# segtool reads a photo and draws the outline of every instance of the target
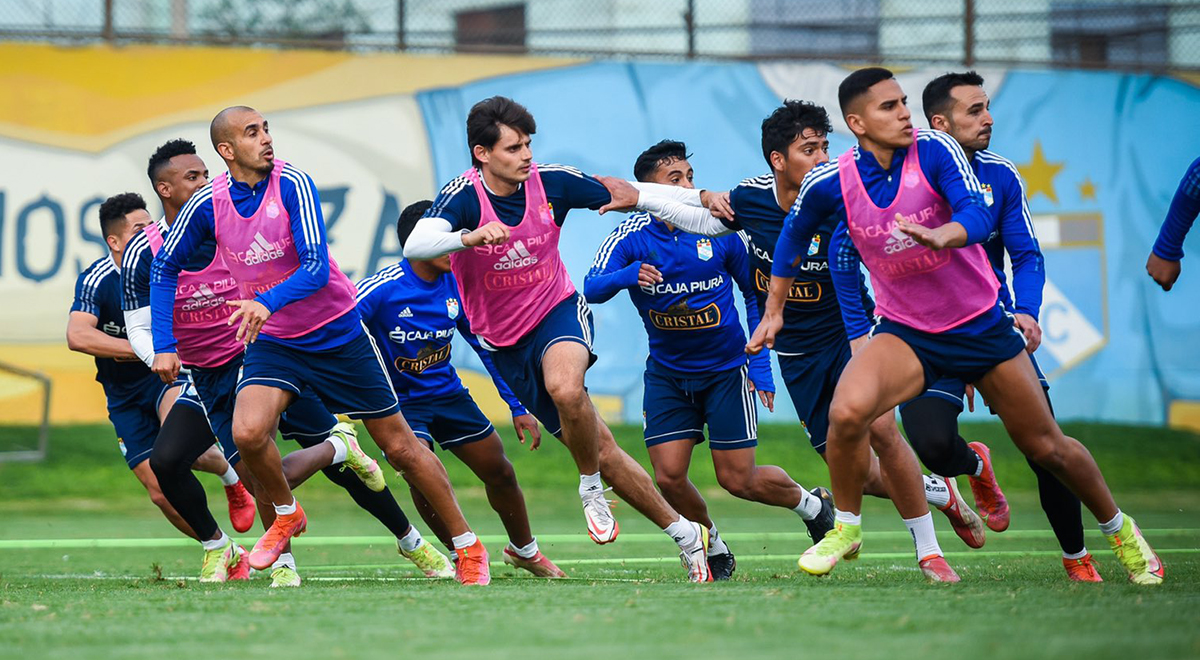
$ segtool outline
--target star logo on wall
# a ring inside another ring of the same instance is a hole
[[[1078,188],[1081,200],[1086,201],[1096,201],[1096,186],[1089,178],[1085,178],[1084,181],[1079,184]]]
[[[1065,162],[1051,162],[1046,160],[1040,141],[1035,141],[1030,162],[1026,164],[1017,166],[1020,173],[1026,184],[1027,198],[1032,199],[1036,194],[1041,193],[1047,196],[1053,203],[1058,204],[1058,200],[1055,190],[1053,180],[1065,167]]]

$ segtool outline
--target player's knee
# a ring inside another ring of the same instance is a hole
[[[244,418],[235,418],[232,429],[233,439],[239,450],[254,450],[268,443],[270,433],[273,429],[273,425],[269,426],[257,420]]]
[[[1057,472],[1065,466],[1066,458],[1062,446],[1048,437],[1023,451],[1029,459],[1052,473]]]
[[[496,463],[488,469],[483,479],[484,483],[488,486],[492,487],[507,488],[512,488],[517,486],[517,480],[515,470],[512,465],[507,459]]]
[[[867,427],[870,422],[868,418],[870,412],[863,402],[856,401],[848,397],[839,397],[834,399],[829,410],[829,420],[831,428],[848,428],[855,429]]]
[[[719,485],[730,494],[741,499],[753,499],[753,494],[752,481],[746,473],[739,471],[723,471],[717,473],[717,480]]]
[[[166,497],[160,489],[156,487],[153,487],[148,489],[149,498],[154,505],[161,509],[165,510],[169,509],[171,505]]]
[[[586,401],[587,397],[582,380],[568,377],[558,377],[546,381],[546,389],[556,406],[561,409],[571,409],[583,405]]]
[[[677,493],[686,487],[688,479],[686,472],[667,470],[655,470],[655,482],[661,492],[669,494]]]

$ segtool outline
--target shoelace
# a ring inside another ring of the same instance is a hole
[[[595,517],[600,518],[602,522],[609,523],[613,522],[615,519],[609,508],[617,502],[607,499],[604,494],[613,490],[611,487],[599,491],[589,492],[583,496],[584,509],[589,509]],[[607,506],[598,509],[595,505],[602,502]]]

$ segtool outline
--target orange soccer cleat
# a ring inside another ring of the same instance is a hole
[[[971,442],[968,446],[978,454],[983,463],[983,469],[978,477],[970,476],[969,481],[977,509],[989,529],[996,532],[1003,532],[1009,527],[1010,519],[1010,508],[1004,495],[997,482],[990,458],[990,449],[984,444],[980,442]]]
[[[249,557],[249,565],[256,570],[264,570],[271,567],[283,551],[292,537],[301,535],[306,529],[307,520],[304,511],[297,502],[295,512],[289,515],[277,515],[275,521],[267,531],[256,543]]]

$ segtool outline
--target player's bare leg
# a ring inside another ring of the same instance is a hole
[[[403,415],[398,412],[386,417],[363,420],[363,424],[376,443],[383,451],[388,461],[408,482],[422,493],[444,524],[451,535],[456,537],[471,532],[458,504],[443,464],[413,433]]]
[[[654,474],[655,482],[666,500],[675,510],[688,519],[704,525],[711,530],[715,526],[708,513],[706,502],[688,476],[689,467],[696,441],[693,437],[654,445],[647,448]]]
[[[151,500],[162,512],[169,522],[182,533],[194,539],[199,540],[197,535],[178,513],[166,498],[159,487],[157,478],[150,467],[150,462],[146,460],[138,464],[132,471],[141,484],[145,487]]]

